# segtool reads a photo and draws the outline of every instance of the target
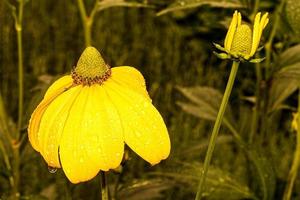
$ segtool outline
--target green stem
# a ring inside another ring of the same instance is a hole
[[[22,28],[21,24],[17,24],[16,27],[17,34],[18,52],[18,75],[19,93],[18,111],[18,133],[16,139],[17,140],[19,139],[21,130],[22,129],[23,113],[23,100],[24,96],[23,91],[24,91],[23,78],[23,73],[24,75],[23,68],[23,59],[22,35]]]
[[[258,11],[260,0],[255,0],[254,5],[253,11],[250,17],[251,20],[254,21],[255,16]]]
[[[235,79],[238,70],[239,62],[233,61],[233,62],[229,78],[221,104],[215,123],[213,129],[211,137],[209,143],[208,148],[205,159],[203,169],[201,174],[197,192],[195,200],[199,200],[201,199],[205,183],[205,181],[208,170],[211,160],[216,142],[216,141],[220,127],[222,123],[223,118],[232,89]]]
[[[12,170],[8,154],[6,150],[2,140],[0,140],[0,149],[2,153],[4,162],[8,171],[10,172]],[[11,175],[9,175],[9,181],[12,188],[14,188],[15,183],[14,181],[14,177]]]
[[[24,75],[23,62],[23,54],[22,33],[22,26],[23,14],[24,2],[23,0],[19,0],[18,13],[18,15],[15,22],[15,27],[17,34],[18,56],[18,85],[19,90],[18,95],[19,95],[18,108],[18,115],[17,134],[15,140],[11,141],[12,146],[13,150],[13,156],[14,160],[13,165],[14,185],[13,189],[14,197],[17,200],[19,199],[20,195],[19,191],[20,171],[20,159],[19,144],[19,140],[21,133],[23,118],[23,105],[24,93],[23,95],[24,89],[23,79]]]
[[[14,160],[13,165],[13,173],[14,181],[13,194],[14,199],[18,200],[20,197],[19,189],[20,177],[20,156],[19,147],[17,146],[15,146],[13,150],[13,156]]]
[[[291,198],[292,193],[295,180],[297,176],[299,166],[300,162],[300,128],[299,130],[300,124],[300,116],[299,118],[300,110],[300,89],[299,87],[298,98],[298,109],[297,116],[298,114],[297,121],[298,126],[297,131],[297,141],[296,148],[293,161],[292,166],[289,173],[287,183],[284,194],[283,199],[284,200],[290,200]]]
[[[100,172],[101,189],[101,196],[102,198],[100,199],[105,200],[109,200],[108,189],[107,185],[107,181],[105,172],[101,171]]]
[[[97,12],[97,6],[99,2],[99,0],[96,0],[93,8],[90,14],[91,15],[88,15],[84,4],[83,0],[77,0],[78,5],[82,22],[84,30],[85,45],[87,46],[91,46],[92,42],[91,33],[93,23],[95,15]]]

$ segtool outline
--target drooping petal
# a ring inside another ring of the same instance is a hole
[[[49,166],[59,168],[61,167],[59,161],[58,152],[61,136],[67,119],[69,115],[70,110],[81,89],[81,86],[76,86],[63,93],[53,100],[49,105],[45,111],[42,117],[38,134],[38,142],[40,146],[40,152],[46,161]]]
[[[121,67],[116,67],[112,68],[112,72],[111,79],[112,79],[123,87],[126,87],[134,91],[138,92],[147,98],[151,101],[151,100],[146,89],[145,80],[142,74],[136,69],[132,67],[127,66],[123,66]]]
[[[162,160],[167,158],[170,152],[170,142],[167,129],[161,116],[154,106],[142,95],[119,85],[114,81],[114,80],[110,79],[103,85],[108,94],[111,100],[116,107],[121,118],[124,131],[125,143],[134,151],[140,156],[147,161],[153,165],[158,163]]]
[[[238,13],[236,10],[233,15],[233,17],[227,33],[225,38],[224,47],[227,52],[229,52],[231,47],[232,42],[234,35],[235,32],[237,27],[238,19]]]
[[[110,101],[102,86],[96,84],[91,86],[82,88],[81,92],[75,101],[71,109],[63,131],[59,149],[61,165],[67,177],[72,183],[76,183],[89,180],[96,176],[100,169],[104,171],[118,167],[122,159],[124,146],[123,131],[119,116],[117,111]]]
[[[40,151],[40,149],[37,141],[38,137],[37,136],[39,129],[41,119],[45,111],[50,103],[57,97],[72,87],[72,81],[68,78],[70,78],[70,76],[66,76],[59,79],[53,83],[47,91],[45,96],[44,98],[34,111],[30,119],[28,129],[28,134],[29,140],[33,147],[36,151]]]
[[[69,86],[70,85],[73,83],[73,80],[71,76],[69,75],[65,75],[67,76],[64,76],[60,78],[51,85],[46,92],[44,96],[44,99],[47,98],[57,91],[58,89]]]

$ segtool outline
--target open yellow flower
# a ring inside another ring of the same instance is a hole
[[[145,80],[139,71],[132,67],[127,66],[110,68],[106,65],[98,51],[92,47],[88,47],[82,54],[72,74],[60,78],[50,86],[43,99],[32,114],[28,128],[29,140],[35,150],[39,152],[50,167],[62,168],[68,178],[72,183],[76,183],[89,180],[96,176],[100,170],[106,171],[118,167],[122,159],[125,143],[141,157],[153,165],[168,157],[170,150],[170,141],[164,121],[159,113],[152,104],[145,87]]]
[[[224,47],[219,46],[221,45],[215,44],[215,46],[220,50],[227,53],[223,53],[217,54],[220,58],[227,59],[232,59],[230,58],[237,59],[241,61],[246,60],[252,62],[258,62],[262,59],[251,59],[257,51],[260,41],[262,33],[264,29],[268,23],[269,19],[268,18],[268,13],[265,13],[261,18],[261,13],[256,14],[252,30],[248,24],[242,22],[242,18],[240,12],[235,11],[224,42]]]

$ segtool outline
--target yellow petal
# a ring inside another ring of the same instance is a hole
[[[242,17],[240,12],[238,12],[237,22],[237,26],[240,26],[242,22]]]
[[[59,89],[63,87],[65,87],[71,85],[73,82],[73,80],[71,76],[69,75],[65,75],[67,76],[64,76],[60,78],[51,85],[48,89],[44,96],[44,98],[47,98],[57,91]]]
[[[170,142],[167,129],[163,120],[161,116],[154,106],[143,96],[117,84],[114,80],[110,79],[105,82],[104,87],[108,94],[111,100],[116,107],[119,113],[122,123],[124,131],[125,143],[134,151],[140,156],[147,161],[153,165],[158,163],[162,160],[167,158],[170,152]]]
[[[89,87],[83,87],[79,95],[75,101],[71,109],[63,131],[59,149],[61,165],[67,177],[72,183],[76,183],[89,180],[96,176],[100,169],[104,171],[115,168],[120,164],[123,154],[124,143],[122,126],[119,117],[118,113],[109,99],[102,86],[95,84]]]
[[[252,45],[250,55],[250,57],[254,55],[256,50],[257,43],[259,39],[259,27],[261,15],[260,11],[259,13],[256,14],[253,27]]]
[[[233,17],[230,25],[225,38],[224,46],[225,50],[229,52],[231,47],[232,42],[234,35],[235,32],[237,27],[238,19],[238,13],[236,10],[233,15]]]
[[[111,79],[112,79],[123,87],[127,87],[127,88],[139,93],[147,98],[151,101],[151,100],[146,89],[145,79],[144,78],[142,74],[136,69],[132,67],[127,66],[124,66],[120,67],[116,67],[112,68],[112,72]]]
[[[54,99],[67,90],[72,86],[72,81],[70,81],[69,77],[64,77],[53,83],[53,84],[48,90],[44,98],[34,111],[30,119],[28,129],[28,134],[29,140],[33,147],[36,151],[40,151],[39,145],[37,140],[38,140],[37,134],[38,134],[41,119],[44,113],[48,106]]]
[[[250,57],[254,55],[259,45],[262,33],[267,24],[269,20],[268,17],[268,13],[265,13],[260,20],[261,13],[258,13],[256,16],[254,24],[254,31],[255,37],[253,37],[253,43],[250,55]]]
[[[261,20],[260,27],[260,37],[264,29],[268,23],[269,21],[268,17],[268,13],[265,13],[262,18]]]
[[[63,129],[69,114],[71,108],[74,101],[78,95],[82,87],[80,86],[76,86],[63,93],[53,100],[44,113],[41,120],[40,125],[39,131],[37,136],[40,147],[40,152],[46,161],[49,166],[53,167],[60,168],[60,166],[58,154],[58,150]]]
[[[267,24],[269,19],[268,18],[268,13],[266,13],[262,16],[259,26],[259,31],[258,40],[255,47],[256,48],[255,51],[256,51],[259,45],[261,39],[262,33]]]

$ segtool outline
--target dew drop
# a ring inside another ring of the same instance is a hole
[[[57,168],[49,166],[48,167],[48,171],[53,174],[54,173],[57,171]]]

